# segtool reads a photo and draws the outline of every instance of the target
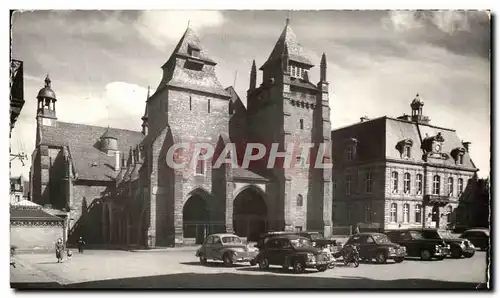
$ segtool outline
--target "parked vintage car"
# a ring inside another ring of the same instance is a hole
[[[456,258],[460,258],[463,256],[467,258],[472,257],[475,253],[475,247],[472,243],[465,239],[460,238],[453,236],[450,232],[445,230],[431,229],[422,229],[423,233],[426,238],[437,239],[443,240],[445,243],[450,245],[451,257]]]
[[[247,246],[239,237],[233,234],[214,234],[207,237],[201,247],[197,250],[195,255],[199,258],[201,264],[206,264],[207,260],[219,260],[223,261],[224,265],[229,266],[234,263],[243,262],[250,262],[250,265],[256,265],[254,258],[258,255],[258,250],[252,247]]]
[[[400,230],[386,231],[386,234],[392,242],[397,243],[405,247],[407,252],[407,256],[412,257],[419,257],[423,260],[430,260],[433,258],[440,260],[444,259],[449,253],[450,246],[440,239],[436,239],[433,237],[429,238],[425,237],[425,233],[417,229],[407,229],[405,230]]]
[[[350,237],[346,243],[346,245],[356,245],[358,248],[360,259],[370,261],[375,257],[376,262],[381,264],[387,262],[387,260],[392,259],[397,263],[402,263],[406,255],[406,250],[404,246],[391,242],[387,235],[379,233],[358,233]]]
[[[315,268],[319,271],[326,271],[330,262],[328,255],[320,249],[313,247],[311,241],[307,238],[296,235],[280,235],[271,238],[262,245],[259,253],[256,259],[260,269],[266,269],[271,265],[280,265],[287,271],[291,266],[294,273],[300,273],[304,272],[306,268]]]
[[[486,228],[473,228],[475,229],[470,229],[464,232],[459,238],[466,239],[471,242],[474,246],[482,250],[487,250],[489,246],[490,240],[490,231]]]

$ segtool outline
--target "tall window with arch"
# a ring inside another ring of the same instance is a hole
[[[463,178],[459,178],[458,181],[458,195],[461,195],[463,193],[464,187],[463,182]]]
[[[373,180],[372,174],[371,172],[367,172],[365,175],[365,189],[366,193],[370,193],[372,192]]]
[[[439,175],[435,175],[433,178],[433,187],[432,194],[435,195],[439,195],[440,193],[440,177]]]
[[[391,188],[393,193],[397,193],[398,191],[398,173],[394,171],[391,174]]]
[[[423,175],[421,174],[417,174],[416,177],[416,186],[417,194],[422,194],[423,186]]]
[[[396,203],[392,203],[390,209],[390,221],[393,223],[397,222],[397,205]]]
[[[297,197],[296,205],[299,207],[302,207],[303,205],[303,198],[301,194],[300,193]]]
[[[409,221],[409,204],[404,204],[403,207],[403,221],[404,223],[408,223]]]
[[[453,196],[453,194],[454,182],[452,177],[449,177],[448,180],[448,186],[447,184],[448,194],[449,196]]]
[[[404,176],[404,192],[405,194],[409,194],[410,192],[410,187],[411,177],[410,173],[405,173]]]
[[[422,206],[420,204],[416,204],[418,205],[415,205],[415,222],[417,223],[421,223],[422,221]]]
[[[352,183],[351,179],[352,179],[351,175],[346,175],[345,180],[345,194],[349,196],[351,193],[351,183]]]

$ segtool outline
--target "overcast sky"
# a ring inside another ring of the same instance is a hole
[[[431,118],[431,124],[456,129],[462,140],[471,141],[472,157],[482,176],[488,176],[490,169],[490,22],[485,12],[336,11],[199,11],[75,11],[71,12],[39,11],[18,13],[13,16],[12,33],[12,57],[24,61],[25,104],[11,138],[13,154],[24,148],[29,156],[34,149],[35,133],[36,94],[43,87],[45,75],[49,73],[58,99],[56,107],[58,119],[63,121],[139,130],[149,84],[155,90],[161,78],[161,67],[167,60],[190,20],[191,27],[198,33],[205,49],[217,63],[216,72],[223,86],[233,85],[236,80],[236,90],[245,103],[252,58],[260,66],[265,62],[278,38],[288,17],[300,43],[316,66],[310,76],[313,83],[318,80],[321,53],[327,53],[332,129],[357,122],[363,114],[373,118],[386,115],[395,117],[410,112],[409,104],[417,92],[425,102],[424,113]],[[23,166],[15,160],[12,164],[12,175],[24,174],[28,178],[30,161]]]

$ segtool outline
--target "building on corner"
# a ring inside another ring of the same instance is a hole
[[[333,221],[336,226],[360,225],[362,229],[393,229],[415,227],[432,227],[445,228],[458,221],[465,216],[459,207],[470,198],[474,186],[477,169],[470,157],[470,143],[462,141],[455,130],[432,125],[429,118],[423,114],[424,103],[418,94],[411,103],[411,114],[393,118],[387,116],[374,119],[363,117],[359,123],[333,130],[332,137],[333,191]]]

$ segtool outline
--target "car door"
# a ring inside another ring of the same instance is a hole
[[[276,252],[275,258],[276,260],[276,264],[284,264],[285,260],[289,258],[290,256],[294,254],[294,250],[290,241],[291,240],[284,238],[286,239],[279,239],[280,250]]]
[[[211,252],[212,258],[218,260],[222,260],[222,252],[223,246],[221,238],[218,236],[214,236],[213,239],[213,243],[211,247]]]
[[[204,244],[202,246],[202,253],[205,257],[209,259],[212,258],[211,253],[213,242],[213,236],[208,236],[205,240]]]
[[[405,247],[408,256],[419,256],[419,252],[418,251],[417,246],[410,232],[408,231],[401,231],[403,232],[398,232],[398,237],[397,235],[398,240],[399,241],[395,242]]]
[[[359,238],[360,255],[361,257],[370,259],[374,257],[376,253],[377,245],[372,236],[368,235],[364,235]]]
[[[265,253],[265,257],[267,257],[269,264],[273,265],[277,265],[282,263],[279,263],[278,256],[280,249],[280,239],[274,238],[275,239],[272,238],[267,241]]]

